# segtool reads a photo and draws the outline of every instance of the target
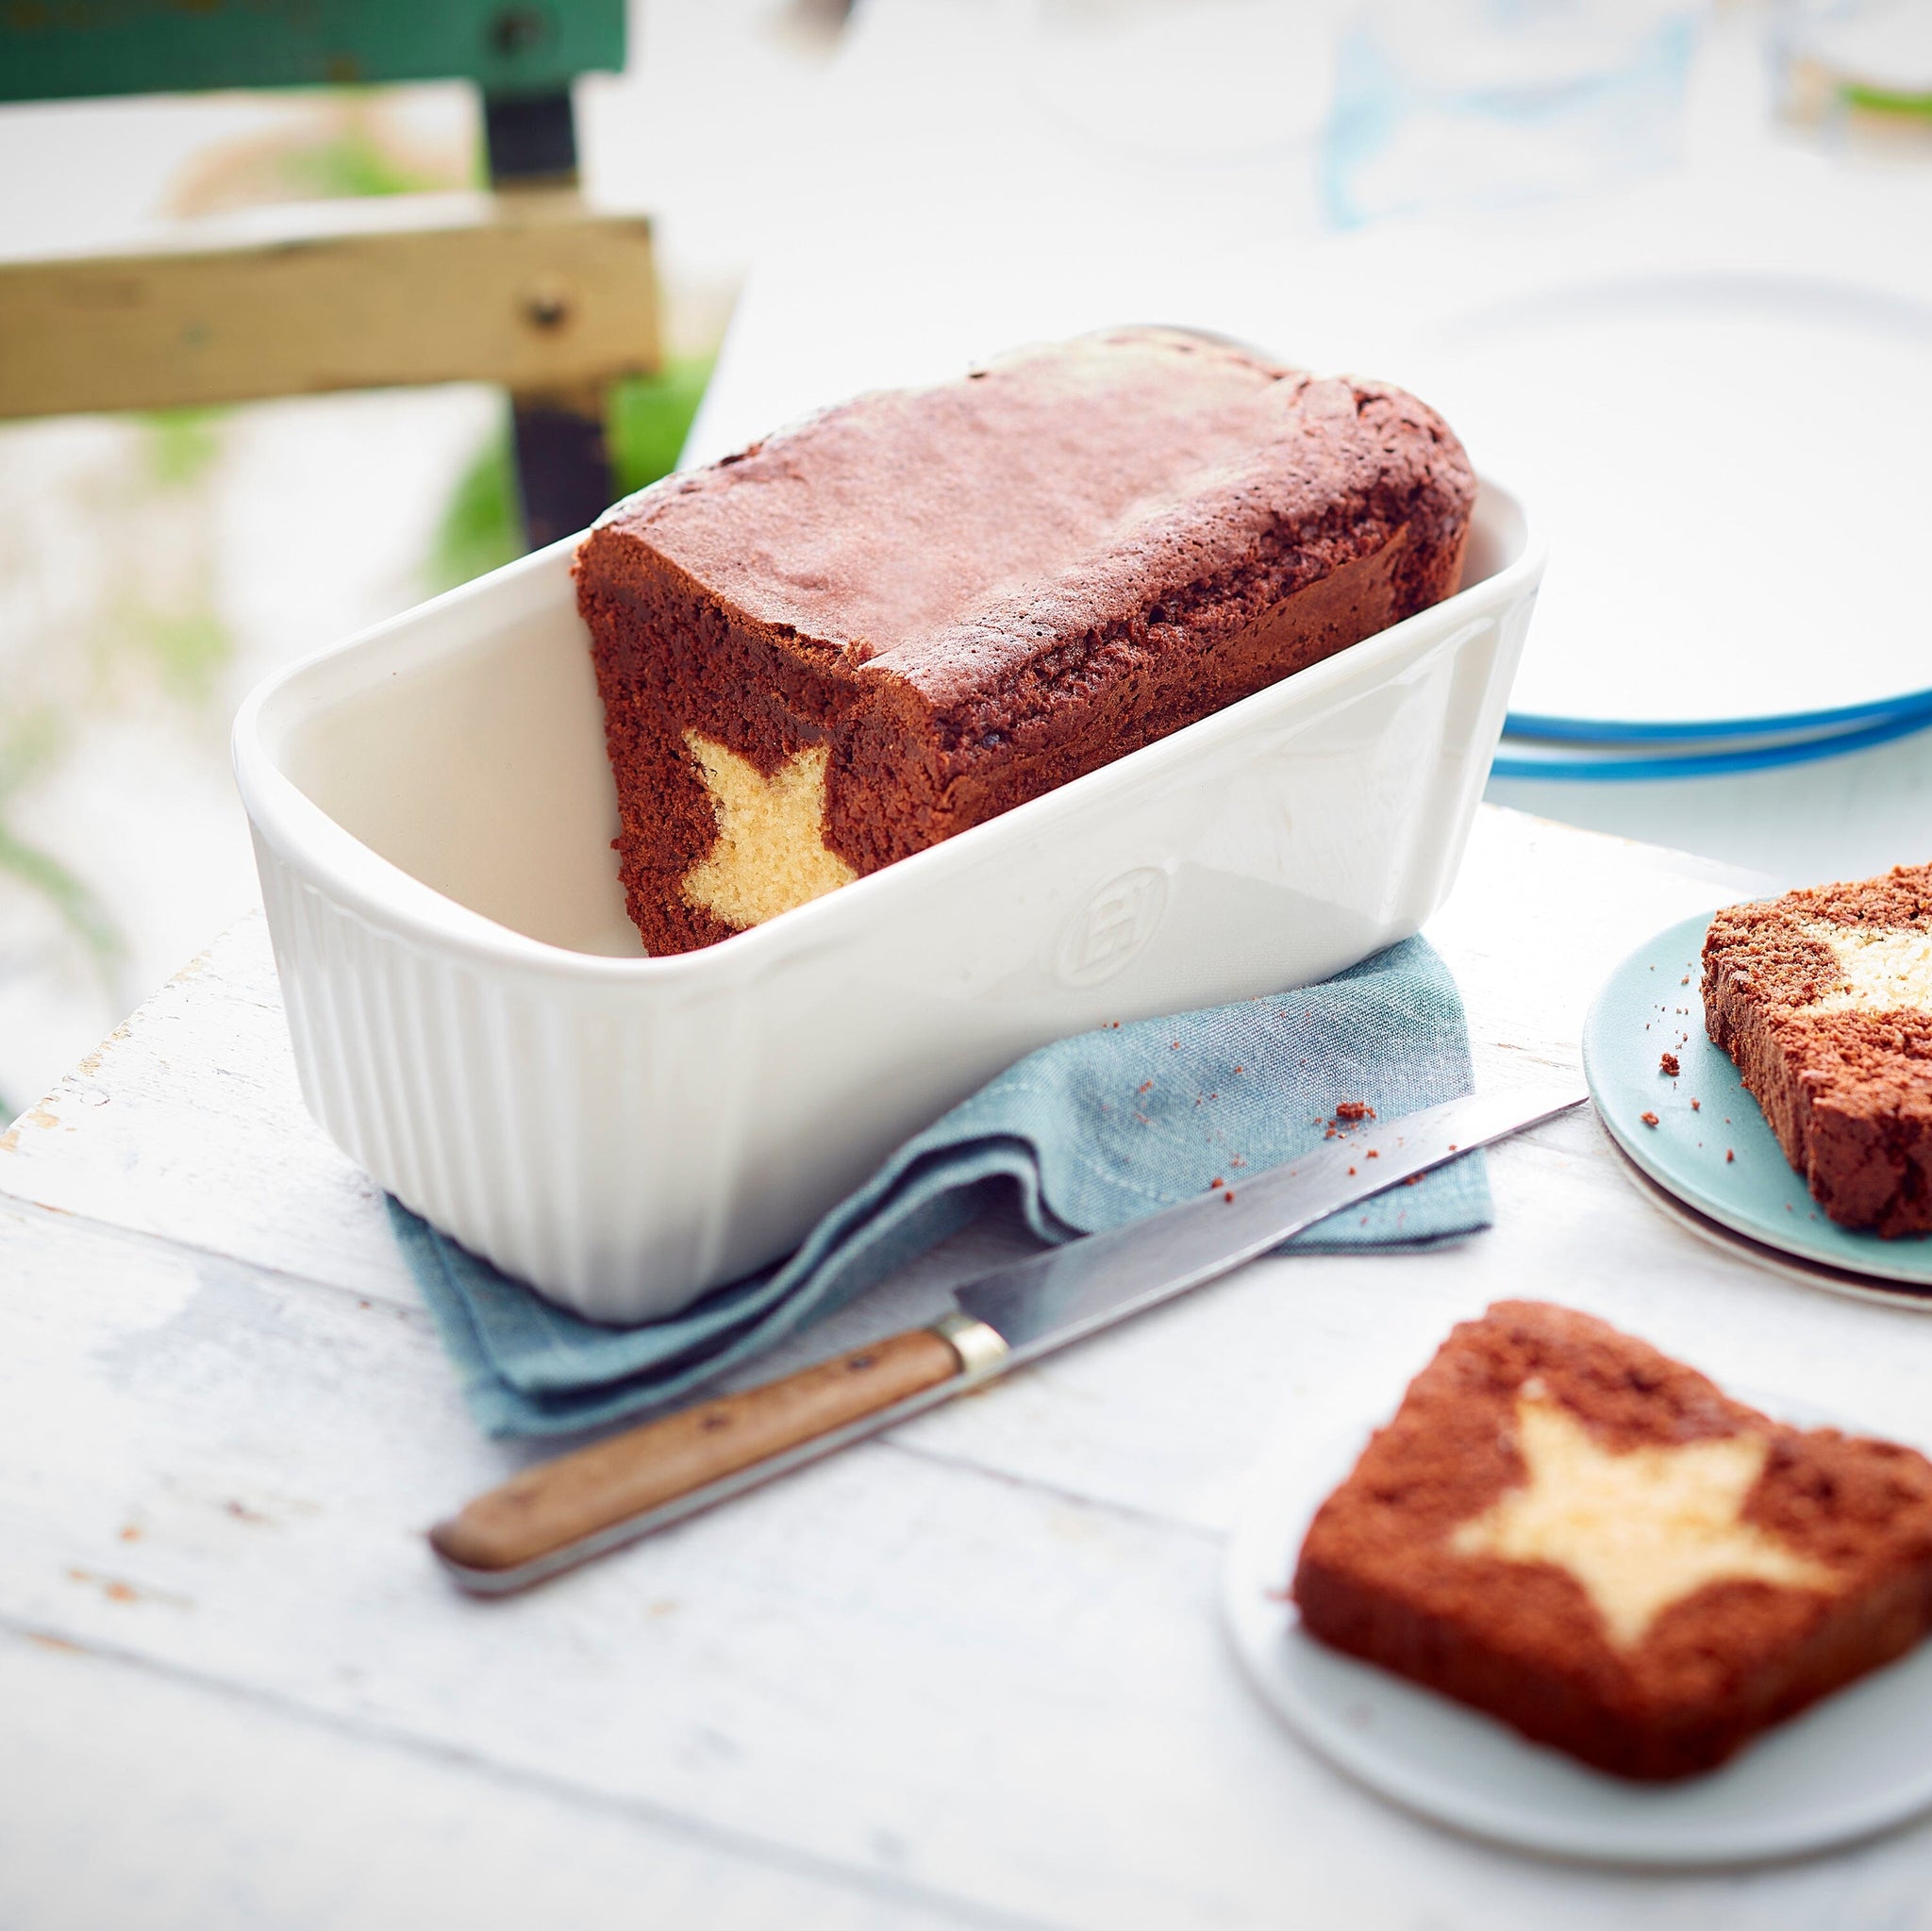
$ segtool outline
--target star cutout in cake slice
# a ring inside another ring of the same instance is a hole
[[[1628,1648],[1641,1640],[1660,1610],[1716,1581],[1749,1580],[1829,1592],[1835,1586],[1834,1573],[1741,1518],[1744,1502],[1763,1473],[1770,1442],[1754,1432],[1610,1453],[1534,1381],[1524,1389],[1516,1408],[1517,1443],[1530,1478],[1453,1533],[1450,1545],[1459,1554],[1553,1565],[1583,1585],[1617,1645]]]
[[[1528,1736],[1624,1777],[1665,1780],[1712,1769],[1769,1726],[1912,1648],[1932,1627],[1932,1462],[1904,1445],[1789,1426],[1731,1399],[1698,1372],[1590,1317],[1541,1302],[1503,1302],[1454,1331],[1308,1527],[1291,1586],[1307,1635],[1479,1708]]]
[[[685,740],[711,797],[718,829],[711,850],[685,877],[682,889],[691,903],[737,928],[749,927],[851,882],[857,873],[824,844],[828,751],[819,744],[786,758],[770,775],[724,745],[690,731]]]

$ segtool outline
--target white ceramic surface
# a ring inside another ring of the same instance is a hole
[[[1266,1702],[1314,1751],[1381,1796],[1457,1831],[1543,1856],[1661,1869],[1723,1866],[1802,1856],[1873,1835],[1932,1806],[1932,1642],[1774,1728],[1718,1771],[1676,1783],[1642,1786],[1595,1771],[1466,1706],[1330,1649],[1304,1634],[1285,1589],[1308,1523],[1322,1500],[1345,1475],[1364,1443],[1358,1437],[1318,1457],[1280,1452],[1257,1473],[1227,1551],[1223,1578],[1223,1613],[1242,1670]],[[1802,1425],[1848,1424],[1789,1401],[1741,1396]]]
[[[1909,171],[1807,172],[1795,158],[1775,179],[1754,183],[1663,180],[1626,193],[1435,225],[1394,225],[1309,249],[1288,278],[1268,248],[1224,262],[1194,295],[1201,312],[1236,333],[1276,343],[1312,367],[1386,370],[1443,411],[1482,467],[1517,478],[1557,535],[1556,558],[1511,703],[1513,727],[1607,738],[1699,736],[1878,719],[1930,690],[1919,557],[1932,508],[1932,472],[1898,460],[1905,424],[1932,421],[1932,251],[1914,241],[1932,223],[1932,178]]]
[[[781,1254],[893,1146],[1025,1051],[1089,1025],[1227,1001],[1321,977],[1416,929],[1448,892],[1494,749],[1541,567],[1542,550],[1510,496],[1486,484],[1459,594],[1325,662],[985,824],[713,948],[646,959],[625,914],[610,841],[617,822],[590,659],[568,577],[574,540],[529,557],[272,679],[243,705],[234,740],[303,1091],[324,1128],[383,1186],[475,1251],[580,1312],[617,1323],[660,1315]]]

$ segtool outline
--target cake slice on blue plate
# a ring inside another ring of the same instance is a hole
[[[1774,900],[1726,908],[1713,918],[1703,951],[1703,997],[1708,1035],[1733,1058],[1793,1167],[1831,1220],[1890,1238],[1932,1232],[1932,866],[1914,866],[1867,880],[1798,890]]]

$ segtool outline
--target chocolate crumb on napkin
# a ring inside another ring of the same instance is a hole
[[[1462,1010],[1452,974],[1424,939],[1401,941],[1323,984],[1174,1017],[1113,1024],[1051,1044],[1020,1060],[899,1149],[862,1188],[827,1212],[791,1257],[709,1293],[680,1313],[633,1327],[602,1326],[558,1308],[391,1201],[397,1237],[458,1368],[472,1413],[494,1436],[547,1436],[597,1426],[680,1400],[878,1282],[971,1221],[998,1189],[1012,1189],[1032,1232],[1050,1244],[1108,1229],[1280,1163],[1331,1137],[1359,1138],[1366,1154],[1380,1122],[1468,1093],[1472,1072]],[[1473,1153],[1329,1217],[1279,1250],[1326,1253],[1435,1242],[1485,1229],[1492,1218],[1481,1153]]]

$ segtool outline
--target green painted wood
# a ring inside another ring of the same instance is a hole
[[[490,94],[556,92],[583,71],[621,71],[626,47],[624,0],[435,0],[435,4],[396,5],[394,0],[9,0],[0,8],[0,100],[13,101],[266,87],[370,84],[435,79],[471,80]]]

